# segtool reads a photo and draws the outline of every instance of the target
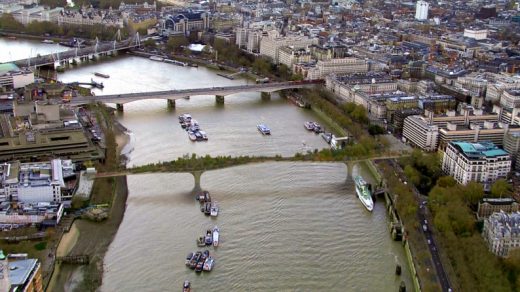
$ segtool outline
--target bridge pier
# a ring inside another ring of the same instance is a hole
[[[116,104],[116,108],[118,112],[123,112],[124,110],[124,106],[122,105],[124,104],[118,103]]]
[[[216,103],[219,104],[224,104],[224,96],[222,95],[216,95]]]
[[[192,171],[191,174],[193,175],[194,179],[194,183],[193,194],[197,195],[201,190],[201,177],[203,173],[203,171]]]
[[[356,162],[348,161],[346,162],[347,168],[347,180],[353,180],[353,168]]]
[[[176,105],[175,99],[167,99],[167,105],[168,109],[175,109]]]
[[[261,92],[261,96],[262,100],[270,100],[271,98],[271,93],[269,92]]]

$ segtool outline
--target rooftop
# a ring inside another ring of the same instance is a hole
[[[37,259],[24,259],[26,260],[21,260],[9,262],[9,275],[10,281],[12,286],[23,286],[29,278],[31,274],[35,269],[37,265]]]
[[[450,142],[467,156],[470,158],[484,158],[482,157],[491,158],[501,156],[508,155],[508,153],[502,149],[498,148],[494,143],[490,142],[483,142],[475,143],[459,141]]]
[[[3,63],[5,64],[0,64],[0,75],[3,75],[11,71],[19,71],[18,65],[17,67],[14,63]]]

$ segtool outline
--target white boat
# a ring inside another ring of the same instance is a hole
[[[213,229],[213,234],[212,232],[213,238],[213,246],[218,246],[219,242],[219,233],[220,231],[218,227],[216,225]]]
[[[268,127],[264,124],[259,124],[258,126],[257,124],[257,129],[264,135],[270,135],[270,131],[269,127]]]
[[[206,141],[208,140],[208,137],[206,132],[204,131],[199,131],[199,132],[201,135],[203,140]]]
[[[373,200],[372,199],[372,195],[365,180],[360,176],[359,175],[354,178],[354,179],[356,187],[356,192],[359,199],[361,201],[368,211],[372,211],[374,206]]]
[[[214,217],[218,216],[219,208],[216,202],[214,200],[211,204],[210,214],[213,218]]]
[[[165,59],[164,58],[157,56],[150,56],[149,59],[152,60],[161,62]]]
[[[52,40],[46,39],[42,41],[42,43],[47,44],[54,44],[54,41]]]
[[[211,271],[214,265],[214,258],[211,256],[207,256],[209,257],[205,260],[203,268],[203,271]]]

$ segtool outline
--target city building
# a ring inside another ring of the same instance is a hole
[[[419,0],[416,4],[416,10],[415,19],[420,21],[424,21],[428,19],[428,15],[429,3],[425,1]]]
[[[478,204],[477,217],[480,219],[488,218],[490,216],[494,213],[499,212],[511,213],[520,211],[520,204],[512,198],[483,198]]]
[[[43,282],[42,278],[41,265],[37,259],[28,259],[26,254],[18,254],[5,256],[2,250],[0,250],[0,291],[9,291],[13,292],[17,291],[26,292],[43,292]]]
[[[54,159],[48,162],[39,162],[21,163],[17,161],[6,163],[0,165],[0,201],[11,201],[27,203],[50,202],[60,202],[71,199],[71,195],[65,192],[62,192],[62,188],[66,188],[65,179],[75,177],[72,161],[68,160]]]
[[[510,213],[498,212],[494,213],[485,220],[482,234],[488,245],[491,252],[501,257],[507,257],[511,251],[520,248],[520,212]]]
[[[5,161],[14,160],[27,160],[42,157],[52,158],[57,157],[67,157],[76,161],[95,160],[104,158],[104,150],[94,143],[90,133],[86,133],[81,124],[79,123],[75,112],[61,107],[57,104],[49,103],[45,101],[15,100],[13,109],[14,115],[7,114],[0,114],[0,159]]]
[[[42,224],[47,227],[50,226],[55,226],[60,223],[65,208],[65,204],[59,203],[44,202],[32,203],[21,203],[5,201],[0,203],[0,224],[3,229],[9,230],[11,226]]]
[[[176,13],[167,15],[162,22],[162,34],[165,35],[181,34],[188,35],[192,31],[207,31],[210,26],[210,22],[208,13],[200,11],[195,11],[188,10],[184,11],[177,11]]]
[[[279,50],[279,63],[285,65],[290,69],[292,68],[294,64],[299,63],[306,63],[311,61],[311,57],[310,53],[307,49],[303,48],[296,49],[291,46],[287,46],[285,47],[281,47]]]
[[[512,132],[508,131],[505,135],[503,144],[504,150],[508,152],[511,156],[513,161],[513,168],[517,170],[520,170],[520,132]]]
[[[483,40],[487,39],[488,30],[486,29],[476,29],[466,28],[465,27],[463,36],[477,40]]]
[[[12,63],[5,63],[0,65],[0,90],[3,86],[4,89],[16,89],[25,87],[26,85],[34,83],[34,73],[30,70],[26,68],[22,69],[18,68],[19,67]]]
[[[442,170],[447,174],[451,175],[457,182],[466,185],[468,182],[473,181],[489,185],[500,178],[505,178],[511,170],[511,157],[507,152],[499,148],[493,142],[487,142],[473,143],[460,141],[448,142],[446,149],[443,151],[442,166]]]
[[[409,116],[405,118],[403,126],[403,139],[407,142],[412,144],[417,147],[426,151],[436,151],[438,144],[439,126],[429,122],[426,117],[422,116]]]
[[[294,36],[280,37],[275,33],[271,33],[271,35],[262,38],[260,42],[260,55],[271,58],[274,64],[279,64],[280,62],[279,58],[280,48],[290,46],[294,49],[305,49],[311,45],[319,43],[317,38],[311,38],[304,36]]]

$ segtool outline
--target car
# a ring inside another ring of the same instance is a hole
[[[427,232],[425,231],[427,231],[427,226],[426,225],[422,225],[423,231]]]
[[[428,224],[428,222],[425,218],[424,223],[424,224]]]
[[[429,239],[427,240],[428,244],[431,244],[431,240]]]

